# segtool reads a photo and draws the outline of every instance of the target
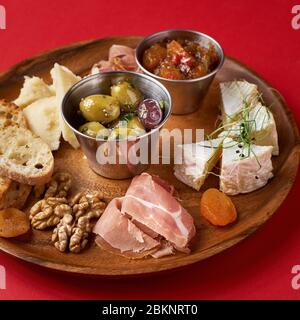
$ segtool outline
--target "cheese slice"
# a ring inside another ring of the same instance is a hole
[[[53,96],[55,93],[53,89],[44,82],[41,78],[37,77],[31,77],[25,76],[25,80],[19,96],[14,102],[17,105],[22,108],[24,108],[35,101],[40,99],[43,98]]]
[[[223,143],[223,153],[220,178],[220,190],[225,193],[231,195],[235,195],[241,193],[248,193],[260,188],[267,184],[268,180],[273,177],[273,168],[271,159],[273,146],[263,146],[251,145],[251,148],[248,147],[229,138],[226,138]]]
[[[174,169],[174,174],[178,180],[195,189],[199,191],[205,180],[208,174],[213,168],[219,160],[221,153],[222,138],[221,138],[189,144],[185,144],[176,146],[176,156],[183,155],[182,164],[175,164]]]
[[[267,146],[272,146],[273,148],[272,155],[279,155],[278,136],[275,121],[272,112],[268,108],[264,106],[258,101],[255,106],[249,110],[248,109],[246,116],[244,113],[244,120],[233,123],[232,126],[225,128],[227,129],[218,136],[237,138],[241,134],[242,128],[241,126],[246,124],[248,129],[250,133],[250,137],[256,145]]]
[[[220,83],[220,89],[222,102],[221,107],[223,126],[238,119],[243,108],[251,108],[252,104],[257,102],[259,95],[258,91],[257,86],[246,81],[234,81],[230,82],[226,82]]]
[[[56,63],[50,73],[52,77],[56,93],[56,98],[57,104],[59,111],[59,120],[62,133],[64,140],[71,144],[72,147],[76,149],[79,145],[77,138],[73,132],[64,121],[61,115],[61,105],[64,97],[68,90],[76,83],[82,79],[71,72],[69,69]]]
[[[56,97],[55,96],[51,97],[45,98],[35,101],[24,109],[23,112],[27,121],[27,123],[31,131],[44,140],[49,146],[51,150],[58,150],[60,144],[60,140],[61,132],[59,122],[59,110],[58,112]]]

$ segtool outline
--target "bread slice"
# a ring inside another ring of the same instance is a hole
[[[28,129],[14,125],[11,126],[0,128],[0,175],[4,176],[21,183],[32,185],[47,183],[50,179],[53,172],[54,162],[53,156],[49,147],[41,138],[37,137]]]
[[[23,184],[21,184],[8,178],[4,177],[0,177],[0,210],[5,209],[11,207],[22,209],[24,206],[31,191],[31,186]]]
[[[27,124],[24,116],[21,109],[18,106],[3,99],[1,99],[0,102],[0,128],[3,128],[12,125],[17,125],[24,128],[27,128]]]

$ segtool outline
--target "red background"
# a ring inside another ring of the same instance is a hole
[[[0,72],[23,59],[46,50],[81,40],[118,35],[146,35],[166,28],[189,28],[207,33],[219,40],[226,53],[244,62],[259,73],[284,95],[299,124],[300,116],[299,78],[300,74],[300,30],[293,30],[291,26],[292,7],[300,1],[274,0],[259,0],[247,1],[233,0],[221,1],[211,0],[179,1],[175,0],[167,1],[158,0],[144,1],[116,1],[88,0],[82,1],[58,0],[0,0],[7,10],[7,30],[0,30]],[[219,255],[179,271],[145,278],[118,280],[88,279],[58,274],[22,262],[0,252],[0,264],[7,269],[7,290],[0,290],[0,299],[151,299],[163,299],[280,299],[284,298],[299,299],[300,292],[291,288],[291,269],[293,265],[300,264],[300,235],[299,202],[300,180],[299,175],[293,189],[280,209],[259,231],[241,243]]]

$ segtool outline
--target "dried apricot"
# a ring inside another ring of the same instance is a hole
[[[235,221],[237,217],[236,209],[231,199],[226,195],[218,190],[214,188],[210,188],[203,193],[200,203],[200,211],[201,215],[207,219],[210,223],[216,226],[225,226]]]
[[[13,208],[6,208],[8,209],[1,210],[0,213],[0,237],[8,238],[15,237],[19,236],[28,232],[30,228],[30,223],[28,218],[25,213],[17,209]]]

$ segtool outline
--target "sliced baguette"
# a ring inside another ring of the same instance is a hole
[[[0,210],[12,207],[19,209],[23,208],[31,191],[31,186],[23,184],[21,184],[8,178],[2,177],[0,177]]]
[[[53,156],[49,147],[43,140],[32,134],[30,130],[12,124],[11,126],[0,128],[0,175],[4,176],[21,183],[32,185],[47,183],[50,179],[53,172],[54,162]]]
[[[13,125],[17,125],[24,128],[27,128],[27,123],[22,111],[18,106],[3,99],[1,99],[0,102],[0,128],[2,128]]]

